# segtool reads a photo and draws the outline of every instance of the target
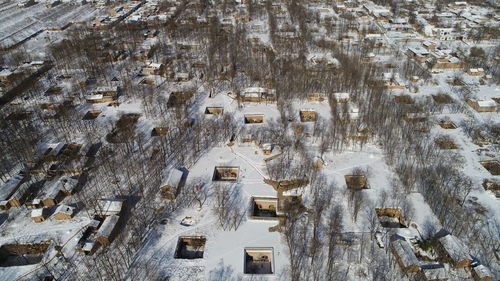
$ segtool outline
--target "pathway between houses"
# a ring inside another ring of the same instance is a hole
[[[232,148],[234,147],[230,147],[231,152],[237,156],[241,158],[246,162],[252,166],[262,177],[262,178],[266,178],[265,174],[261,171],[253,161],[247,157],[237,152]]]

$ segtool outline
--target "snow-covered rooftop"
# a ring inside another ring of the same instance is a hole
[[[109,216],[113,215],[118,214],[121,212],[124,202],[124,200],[118,199],[99,199],[98,202],[97,214],[104,216]]]
[[[44,210],[43,208],[36,208],[38,209],[33,209],[31,212],[31,218],[34,218],[43,216]]]
[[[117,215],[113,215],[106,217],[106,218],[99,229],[96,235],[99,237],[109,237],[113,231],[120,217]]]
[[[183,172],[177,169],[171,169],[169,173],[168,174],[167,179],[160,185],[163,186],[168,186],[172,187],[177,188],[183,176]]]
[[[56,209],[55,214],[60,213],[68,215],[73,215],[75,208],[67,205],[62,204],[64,205],[59,205]]]

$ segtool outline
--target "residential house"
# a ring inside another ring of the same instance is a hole
[[[244,248],[244,274],[265,275],[274,274],[274,252],[273,248]]]
[[[336,101],[338,103],[347,103],[351,101],[350,94],[348,93],[334,93],[332,97],[332,99]]]
[[[388,89],[392,90],[399,89],[406,89],[406,86],[403,80],[400,78],[399,73],[384,73],[383,76],[382,80],[384,84],[384,89]]]
[[[159,75],[163,74],[164,70],[164,64],[160,63],[158,63],[148,62],[145,67],[143,67],[142,71],[147,74],[152,75]]]
[[[468,250],[464,244],[456,237],[452,235],[448,232],[442,228],[436,235],[437,242],[436,251],[445,259],[452,263],[455,268],[464,268],[470,266],[472,259],[468,252]]]
[[[411,58],[412,58],[421,63],[424,63],[428,58],[430,54],[429,50],[419,47],[410,47],[409,49],[408,47],[407,55]]]
[[[172,169],[168,174],[166,179],[161,185],[161,195],[163,198],[172,200],[176,198],[180,191],[185,181],[184,174],[183,172],[178,169]]]
[[[235,166],[215,166],[212,180],[215,181],[237,181],[239,176],[239,167]]]
[[[325,100],[326,100],[326,95],[323,93],[308,93],[307,96],[308,101],[313,102],[321,102]]]
[[[395,258],[402,271],[406,273],[414,273],[420,271],[419,262],[410,245],[409,242],[402,237],[394,234],[391,238],[391,251]]]
[[[210,115],[222,115],[224,111],[224,108],[219,106],[216,107],[214,106],[210,107],[206,107],[205,112],[205,114]]]
[[[301,122],[316,122],[318,117],[318,113],[315,110],[311,109],[303,109],[299,111],[299,115]]]
[[[4,210],[8,209],[13,205],[9,201],[14,193],[15,193],[28,178],[23,175],[19,174],[16,175],[10,178],[1,186],[0,187],[0,202],[4,202],[0,205],[0,209]]]
[[[54,206],[58,204],[58,203],[62,201],[66,195],[71,195],[78,183],[78,179],[67,176],[62,176],[56,178],[52,180],[46,181],[41,188],[40,192],[38,194],[36,199],[40,199],[44,207],[45,206]]]
[[[276,95],[275,90],[271,89],[268,89],[260,87],[249,87],[251,88],[246,88],[240,91],[240,98],[242,101],[249,102],[271,102],[276,101]]]
[[[244,117],[244,123],[247,124],[256,124],[263,123],[264,121],[264,114],[245,114]]]
[[[174,81],[177,82],[187,82],[191,80],[191,76],[190,73],[184,72],[176,72],[174,75]]]
[[[447,55],[441,52],[432,52],[426,62],[428,66],[431,71],[436,71],[450,69],[462,69],[465,65],[461,60],[456,57],[449,55]]]
[[[57,220],[67,220],[72,218],[74,214],[76,208],[62,204],[57,207],[54,214],[54,218]]]
[[[472,107],[472,108],[478,112],[496,112],[497,110],[497,106],[496,102],[493,99],[489,98],[485,98],[487,99],[471,99],[467,100],[467,104]]]
[[[96,211],[95,215],[104,218],[113,215],[119,215],[122,211],[123,207],[124,207],[126,202],[125,199],[99,199],[97,202],[96,207]]]
[[[279,199],[275,197],[252,197],[250,206],[250,217],[253,219],[261,219],[266,220],[273,219],[277,219],[279,213],[278,206],[279,206],[278,201]]]
[[[471,76],[476,76],[481,77],[485,75],[484,70],[483,68],[471,68],[467,70],[467,74]]]
[[[475,281],[493,281],[493,275],[489,269],[485,266],[481,264],[471,268],[471,274],[474,280]]]
[[[449,278],[448,274],[446,270],[443,265],[439,264],[433,264],[431,265],[423,265],[421,266],[421,270],[417,275],[420,280],[425,281],[447,281]]]
[[[107,216],[100,227],[99,228],[96,234],[96,240],[101,244],[106,246],[110,244],[112,241],[116,232],[117,226],[120,218],[118,215],[114,214],[113,215]]]
[[[199,259],[203,258],[206,241],[206,238],[203,236],[181,236],[178,240],[177,246],[174,255],[174,259]]]
[[[353,189],[357,190],[364,189],[368,189],[369,187],[367,179],[364,175],[346,175],[344,176],[346,184],[349,189]]]
[[[376,213],[379,218],[380,222],[383,227],[392,227],[396,228],[405,227],[407,226],[407,223],[404,217],[400,208],[375,208]]]
[[[31,212],[31,219],[35,222],[39,223],[45,221],[48,212],[47,208],[39,208],[37,209],[33,209]]]

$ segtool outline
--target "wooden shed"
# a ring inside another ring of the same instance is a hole
[[[110,102],[115,100],[115,98],[111,96],[105,96],[101,94],[94,94],[86,97],[86,102],[89,103],[99,103]]]
[[[64,199],[65,195],[60,189],[54,189],[43,198],[42,201],[44,206],[54,206],[56,205]]]

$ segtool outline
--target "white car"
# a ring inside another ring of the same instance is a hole
[[[190,216],[187,216],[181,220],[181,225],[187,226],[191,226],[191,225],[195,224],[195,220]]]

